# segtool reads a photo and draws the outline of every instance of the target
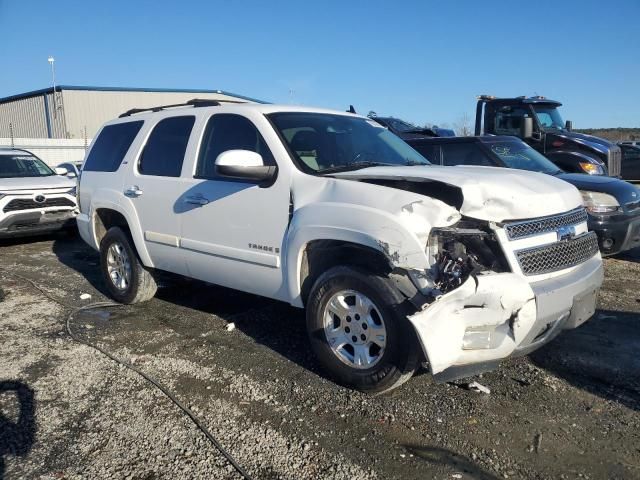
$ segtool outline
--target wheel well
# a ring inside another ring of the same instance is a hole
[[[300,272],[301,299],[305,305],[313,284],[319,276],[330,268],[341,265],[347,265],[361,268],[370,272],[383,274],[385,275],[391,272],[392,268],[384,253],[367,246],[349,242],[334,240],[315,240],[307,244],[303,253]]]
[[[110,228],[115,226],[122,227],[126,232],[130,231],[128,224],[124,216],[120,212],[110,209],[97,209],[94,218],[94,230],[97,244],[99,245],[102,239]]]

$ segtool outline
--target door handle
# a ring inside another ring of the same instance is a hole
[[[196,205],[201,206],[207,205],[210,201],[202,196],[188,196],[185,198],[185,202],[187,203]]]
[[[143,191],[139,189],[140,188],[136,185],[132,186],[131,186],[124,191],[124,195],[128,197],[133,198],[141,196],[143,193]]]

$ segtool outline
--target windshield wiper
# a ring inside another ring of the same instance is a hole
[[[429,163],[421,162],[413,160],[408,160],[403,164],[406,166],[425,166],[432,165]]]
[[[341,172],[360,169],[363,168],[379,166],[397,166],[397,165],[385,163],[370,161],[361,161],[338,166],[331,167],[317,171],[321,174]]]

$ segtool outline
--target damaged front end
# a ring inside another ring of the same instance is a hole
[[[432,266],[424,272],[413,271],[408,274],[425,300],[420,311],[409,317],[436,381],[446,381],[472,375],[496,368],[500,360],[520,352],[525,353],[549,340],[563,328],[574,312],[573,324],[580,324],[592,315],[601,271],[596,263],[586,276],[591,283],[586,288],[589,296],[583,296],[584,284],[565,282],[561,288],[550,288],[543,282],[539,285],[531,284],[521,275],[511,272],[497,237],[488,222],[464,218],[450,227],[434,229],[430,234],[426,252]],[[544,291],[550,291],[552,296],[545,299],[551,307],[544,315],[537,305],[537,299]]]
[[[422,293],[426,295],[432,300],[461,286],[468,277],[489,271],[498,273],[509,271],[508,263],[503,253],[498,240],[495,234],[486,222],[463,218],[453,226],[441,228],[434,228],[430,233],[426,251],[431,266],[426,272],[411,271],[412,278]]]

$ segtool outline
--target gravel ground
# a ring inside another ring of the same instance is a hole
[[[534,478],[640,478],[640,316],[640,251],[606,261],[606,278],[596,317],[580,328],[564,334],[529,357],[505,362],[499,370],[472,379],[492,389],[489,395],[467,390],[465,381],[438,385],[426,374],[420,374],[390,395],[371,397],[339,387],[325,377],[308,349],[302,313],[286,305],[182,278],[166,276],[155,300],[142,305],[99,309],[78,314],[72,321],[73,331],[150,374],[172,390],[255,479]],[[78,239],[63,236],[0,242],[0,478],[70,479],[75,478],[241,478],[201,432],[175,405],[145,380],[92,349],[72,341],[63,325],[69,310],[46,297],[17,274],[36,282],[52,297],[75,307],[106,299],[97,270],[98,256]],[[230,332],[226,327],[231,321],[237,327]]]

